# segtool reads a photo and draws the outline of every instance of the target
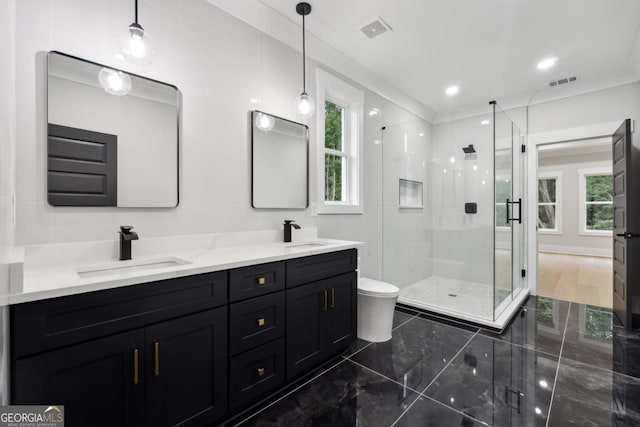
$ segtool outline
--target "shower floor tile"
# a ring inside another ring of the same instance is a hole
[[[400,302],[407,303],[411,301],[432,306],[436,306],[450,311],[463,312],[469,315],[481,318],[492,318],[494,311],[493,287],[491,285],[436,276],[432,276],[400,290]]]

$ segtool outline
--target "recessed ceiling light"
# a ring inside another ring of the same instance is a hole
[[[482,120],[481,123],[481,125],[487,125],[491,122],[488,120]]]
[[[546,70],[554,66],[558,59],[558,58],[553,57],[551,58],[547,58],[541,61],[537,64],[537,68],[541,70]]]
[[[446,87],[445,93],[448,95],[452,96],[458,93],[460,88],[458,87],[460,86],[451,86],[447,88]]]
[[[254,98],[250,98],[249,101],[252,104],[257,104],[259,102],[259,98],[253,97]]]
[[[380,114],[380,110],[376,108],[374,108],[370,110],[368,114],[370,115],[368,116],[376,116]]]
[[[425,135],[424,132],[420,132],[419,135],[421,137],[423,137]]]

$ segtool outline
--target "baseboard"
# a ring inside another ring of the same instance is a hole
[[[553,253],[575,255],[586,256],[603,257],[612,258],[612,248],[600,248],[578,247],[567,246],[551,245],[539,245],[538,252]]]

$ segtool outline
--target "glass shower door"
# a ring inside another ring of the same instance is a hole
[[[514,156],[513,149],[513,124],[508,116],[494,104],[494,157],[495,207],[494,252],[494,319],[498,317],[510,302],[512,297],[514,241],[514,215],[518,215],[518,209],[514,202],[513,179],[514,175],[513,160]]]

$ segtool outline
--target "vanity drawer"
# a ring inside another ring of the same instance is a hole
[[[230,271],[230,282],[229,291],[230,301],[233,302],[255,297],[284,289],[285,287],[285,262],[283,261],[234,269]]]
[[[285,325],[285,291],[259,297],[230,305],[230,352],[232,356],[280,337],[284,335]]]
[[[287,261],[286,267],[287,281],[287,287],[292,287],[328,278],[356,270],[357,266],[357,249],[348,250],[294,259]]]
[[[228,299],[227,290],[228,285],[227,272],[216,272],[117,288],[15,305],[11,307],[11,329],[13,357],[18,358],[28,355],[144,326],[157,322],[227,304]]]
[[[284,338],[280,338],[231,359],[230,364],[230,382],[229,393],[230,409],[234,410],[252,402],[266,393],[277,388],[283,384],[285,379],[285,345]]]

